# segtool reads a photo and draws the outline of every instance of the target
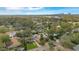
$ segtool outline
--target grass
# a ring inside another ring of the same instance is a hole
[[[29,50],[37,47],[38,46],[34,43],[30,43],[32,44],[27,44],[27,50]]]
[[[0,38],[0,48],[3,47],[4,44],[3,43]]]
[[[1,33],[0,34],[0,50],[3,46],[4,48],[4,43],[2,41],[1,36],[4,35],[6,35]]]

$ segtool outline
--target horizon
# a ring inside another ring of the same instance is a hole
[[[68,13],[73,14],[79,14],[79,8],[77,7],[0,7],[0,15],[47,15],[60,14],[70,14]]]

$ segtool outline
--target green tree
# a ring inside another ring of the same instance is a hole
[[[30,36],[30,32],[26,31],[22,31],[20,32],[19,32],[15,35],[18,37],[20,37],[22,45],[23,46],[25,51],[27,50],[27,44],[32,41],[29,39],[31,39]]]
[[[61,38],[62,45],[65,47],[71,48],[75,47],[74,46],[79,44],[79,33],[71,33],[68,35],[63,35]]]
[[[0,37],[1,41],[5,44],[5,48],[7,44],[8,43],[10,42],[10,38],[9,35],[4,34],[0,34]]]

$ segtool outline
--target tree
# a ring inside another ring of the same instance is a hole
[[[55,42],[50,40],[48,43],[49,44],[49,48],[50,50],[54,50],[55,44],[53,43]]]
[[[10,38],[9,35],[4,34],[0,34],[0,38],[3,43],[4,43],[5,47],[8,45],[6,44],[10,42]]]
[[[71,33],[68,35],[64,35],[61,37],[61,41],[63,46],[69,48],[73,48],[74,46],[79,44],[79,33],[78,32],[76,33]]]
[[[23,46],[25,51],[27,50],[27,44],[32,41],[29,39],[31,39],[30,37],[30,33],[27,31],[22,31],[20,32],[19,32],[15,35],[18,37],[20,37],[22,45]]]

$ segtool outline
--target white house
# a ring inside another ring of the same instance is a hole
[[[16,32],[14,31],[10,32],[5,33],[8,34],[10,38],[13,38],[16,34]]]

